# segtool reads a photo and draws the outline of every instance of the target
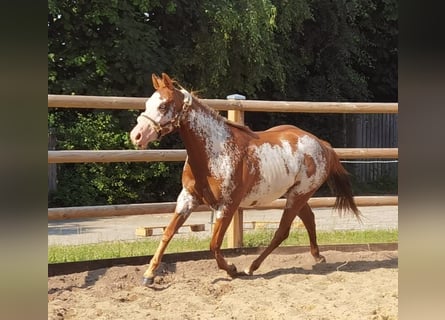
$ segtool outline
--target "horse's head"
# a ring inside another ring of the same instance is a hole
[[[137,123],[130,133],[131,140],[137,148],[145,149],[150,142],[157,140],[175,130],[180,124],[183,115],[186,110],[191,104],[192,100],[191,96],[187,91],[176,89],[173,82],[167,74],[163,73],[161,78],[154,74],[152,76],[153,85],[156,90],[150,98],[146,102],[146,109],[141,113],[137,119]]]

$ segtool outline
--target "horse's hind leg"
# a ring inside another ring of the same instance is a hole
[[[309,198],[308,196],[307,199],[302,199],[298,201],[288,200],[282,216],[280,222],[279,226],[274,235],[274,236],[269,245],[260,255],[258,258],[253,261],[249,268],[245,270],[245,274],[252,275],[254,271],[258,269],[267,256],[285,240],[289,235],[291,224],[292,222],[299,212],[301,208],[307,201]]]
[[[316,229],[314,213],[307,203],[300,211],[298,215],[304,224],[308,234],[310,243],[310,247],[311,253],[317,263],[324,262],[326,261],[324,257],[320,255],[316,237]]]

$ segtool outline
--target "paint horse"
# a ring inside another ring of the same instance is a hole
[[[359,218],[360,213],[354,201],[348,174],[341,164],[337,155],[330,145],[311,134],[291,125],[280,125],[261,132],[253,132],[247,127],[227,120],[184,89],[178,87],[165,72],[161,78],[153,74],[151,79],[156,90],[146,102],[146,109],[137,117],[137,123],[130,133],[130,138],[137,148],[146,148],[149,143],[177,130],[184,144],[188,154],[182,174],[182,190],[178,197],[174,214],[144,275],[144,285],[153,284],[155,274],[169,241],[198,205],[206,203],[214,212],[216,217],[210,247],[219,268],[225,270],[231,278],[243,274],[252,275],[260,266],[266,257],[288,237],[292,221],[298,215],[307,230],[310,242],[310,252],[317,262],[324,262],[325,258],[321,255],[317,244],[314,214],[308,204],[308,200],[323,183],[327,182],[336,195],[335,209],[341,212],[350,210]],[[269,245],[252,263],[243,273],[237,271],[236,267],[225,260],[220,249],[226,231],[237,208],[267,204],[282,196],[286,198],[285,208],[278,227]]]

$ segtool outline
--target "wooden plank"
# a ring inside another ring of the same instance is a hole
[[[118,216],[153,214],[160,214],[173,213],[176,206],[176,202],[165,202],[161,203],[149,203],[131,204],[113,205],[91,206],[68,207],[48,208],[48,221],[64,220],[88,218],[94,218]],[[209,210],[208,206],[202,205],[195,209],[194,212],[210,211]]]
[[[94,96],[72,95],[53,95],[49,94],[48,97],[48,107],[53,108],[83,108],[106,109],[145,109],[145,103],[148,97],[126,97],[104,96]]]
[[[185,161],[187,154],[186,150],[180,149],[175,149],[167,150],[162,150],[70,150],[48,151],[48,163],[79,163],[100,162],[104,163],[117,162],[143,162],[166,161]]]
[[[355,196],[354,199],[357,206],[383,206],[398,205],[398,196]],[[314,197],[309,199],[308,204],[313,208],[332,207],[335,202],[336,197]],[[255,206],[251,206],[244,208],[259,210],[279,209],[283,209],[286,203],[286,199],[278,199],[267,205]]]
[[[273,101],[251,100],[202,99],[199,99],[205,104],[216,110],[230,110],[264,112],[295,112],[318,113],[398,113],[398,103],[354,102],[321,102],[299,101]],[[137,109],[141,110],[145,109],[145,103],[148,97],[123,97],[101,96],[58,95],[49,94],[48,97],[48,107],[53,108],[84,108],[107,109]]]
[[[153,228],[149,227],[138,227],[137,229],[136,227],[135,234],[136,236],[145,237],[152,236],[153,232]]]
[[[237,248],[242,247],[243,243],[243,209],[238,209],[234,212],[232,220],[228,228],[227,233],[227,244],[228,248]],[[238,110],[228,110],[228,119],[234,122],[239,123],[244,123],[244,113]]]
[[[280,222],[281,221],[251,221],[245,223],[250,223],[252,224],[252,228],[256,230],[257,229],[265,229],[272,228],[276,229],[278,226]],[[291,228],[303,228],[304,226],[303,222],[300,220],[296,221],[293,221],[291,225]],[[272,227],[269,225],[273,225]]]
[[[57,187],[57,164],[52,163],[52,164],[48,163],[48,193],[56,191]],[[48,150],[51,151],[56,149],[57,139],[56,141],[56,136],[51,129],[48,133]]]
[[[228,248],[238,248],[242,247],[243,243],[243,210],[241,209],[237,209],[234,214],[226,234],[227,236],[227,244]]]
[[[70,150],[48,151],[48,163],[81,163],[100,162],[104,163],[117,162],[143,162],[166,161],[185,161],[187,154],[186,150],[180,149],[162,150]],[[341,159],[398,159],[398,148],[334,148]]]
[[[145,237],[152,236],[153,234],[153,230],[156,229],[162,229],[164,232],[167,227],[168,226],[152,226],[148,227],[140,227],[136,228],[135,233],[136,236]],[[205,224],[186,224],[188,225],[184,225],[180,228],[185,227],[189,227],[191,232],[198,232],[205,231]]]
[[[65,220],[73,219],[90,218],[133,215],[158,214],[172,213],[176,206],[176,202],[164,202],[162,203],[151,203],[131,204],[115,205],[93,206],[66,207],[52,208],[48,208],[48,221]],[[355,196],[355,201],[358,206],[379,206],[398,205],[398,196]],[[335,197],[317,197],[310,199],[308,203],[312,208],[327,207],[332,207],[335,202]],[[272,202],[268,205],[246,207],[242,209],[268,210],[273,209],[284,209],[286,199],[279,199]],[[205,205],[201,205],[193,211],[196,212],[210,211],[209,207]]]
[[[335,151],[341,159],[398,159],[398,148],[334,148]]]

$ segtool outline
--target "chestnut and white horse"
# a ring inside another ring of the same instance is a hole
[[[354,201],[348,174],[341,164],[337,155],[330,145],[311,134],[291,125],[281,125],[262,132],[253,132],[247,127],[229,121],[205,105],[184,89],[178,89],[168,75],[163,73],[161,78],[153,74],[151,79],[156,90],[146,102],[146,108],[137,119],[137,124],[130,133],[131,140],[139,148],[146,148],[149,143],[177,130],[185,146],[188,156],[184,166],[182,177],[182,190],[177,199],[177,204],[174,214],[144,275],[144,284],[152,284],[164,252],[170,240],[196,207],[201,204],[206,204],[215,212],[216,218],[210,248],[214,254],[219,268],[224,270],[232,277],[239,275],[235,266],[226,262],[220,250],[224,235],[237,208],[265,204],[283,196],[286,198],[286,205],[278,228],[270,244],[243,273],[251,276],[258,269],[265,258],[288,237],[292,221],[298,215],[306,227],[310,242],[311,253],[317,262],[325,261],[317,246],[314,214],[307,201],[323,183],[327,182],[337,197],[334,207],[340,211],[351,210],[358,218],[360,214]]]

